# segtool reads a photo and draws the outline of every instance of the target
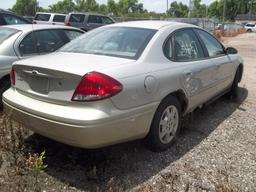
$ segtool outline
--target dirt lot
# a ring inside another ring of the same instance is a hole
[[[184,127],[178,140],[170,150],[162,153],[153,153],[144,148],[143,143],[139,141],[128,143],[94,151],[89,151],[64,145],[33,134],[23,140],[24,130],[15,124],[9,124],[6,117],[2,118],[0,136],[0,191],[120,191],[221,191],[225,192],[238,191],[256,191],[256,88],[256,67],[255,63],[256,57],[256,33],[247,33],[234,38],[225,38],[225,45],[236,47],[244,60],[245,66],[244,77],[240,85],[239,99],[235,102],[222,98],[203,109],[198,111],[184,119]],[[45,168],[40,163],[40,159],[34,155],[45,150],[45,157],[44,162]]]

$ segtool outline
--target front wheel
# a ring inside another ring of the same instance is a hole
[[[152,151],[163,151],[169,148],[173,143],[179,131],[180,127],[181,111],[181,107],[179,101],[174,97],[170,96],[161,103],[156,112],[151,125],[150,131],[146,139],[149,147]]]
[[[236,99],[238,96],[238,86],[241,73],[241,69],[239,67],[236,72],[235,77],[232,84],[231,89],[229,93],[230,98],[232,99]]]

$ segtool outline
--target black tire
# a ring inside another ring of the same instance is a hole
[[[1,82],[0,87],[0,111],[4,110],[3,109],[2,96],[2,95],[6,90],[10,88],[11,84],[11,82],[7,80],[3,80],[5,81]]]
[[[247,29],[247,33],[248,31],[249,33],[253,31],[251,29]]]
[[[229,93],[230,94],[228,94],[231,99],[236,99],[238,96],[238,84],[240,79],[240,75],[241,71],[239,67],[236,72],[235,77],[232,84],[231,89]]]
[[[169,96],[169,97],[162,101],[157,110],[152,121],[149,133],[146,139],[147,146],[148,146],[150,150],[157,152],[163,151],[168,149],[172,145],[175,140],[177,135],[178,135],[180,129],[181,115],[181,106],[177,98],[173,97],[174,96]],[[162,131],[164,126],[160,125],[161,120],[164,120],[169,127],[168,130],[173,129],[173,132],[169,134],[171,135],[166,134],[161,140],[160,136],[161,129]],[[172,120],[177,122],[173,123],[171,123],[171,125],[169,121],[163,119],[163,117],[168,119],[167,115],[165,116],[166,112],[169,110],[170,113],[170,108],[175,111],[177,115],[176,118],[172,118],[176,120]],[[166,142],[163,142],[164,137],[171,137],[169,138],[171,139],[169,142],[168,138]],[[175,128],[170,128],[173,124]],[[177,128],[175,124],[175,123],[177,123]]]

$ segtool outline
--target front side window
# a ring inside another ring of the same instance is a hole
[[[60,30],[41,30],[43,31],[38,31],[34,32],[37,40],[37,47],[41,55],[42,54],[47,53],[55,51],[61,47],[69,41],[70,40],[66,39],[62,31]]]
[[[85,18],[85,15],[79,14],[71,14],[69,21],[70,22],[79,23],[83,23]]]
[[[35,19],[33,20],[44,21],[49,21],[51,15],[49,14],[36,14]]]
[[[67,16],[64,15],[54,15],[53,22],[63,22],[64,24],[65,18]]]
[[[225,54],[225,52],[222,45],[216,40],[213,36],[206,32],[205,31],[196,29],[196,30],[199,35],[199,36],[205,45],[207,50],[210,57],[214,57],[221,56]]]
[[[110,24],[114,23],[110,18],[106,17],[102,17],[102,23],[105,24]]]
[[[183,29],[185,30],[180,30],[175,33],[172,38],[173,38],[173,41],[167,41],[166,46],[165,46],[168,51],[167,47],[171,47],[169,44],[173,42],[173,47],[172,45],[174,56],[173,54],[173,59],[176,61],[185,61],[198,60],[204,58],[204,53],[199,41],[194,33],[191,29]]]
[[[66,34],[70,41],[74,39],[83,34],[83,32],[74,30],[64,30],[65,34]]]
[[[92,15],[90,15],[88,19],[88,23],[93,23],[102,24],[102,20],[100,16]]]
[[[83,53],[99,55],[103,55],[126,58],[137,59],[141,54],[144,50],[150,40],[156,32],[156,30],[135,28],[129,27],[111,27],[107,28],[99,28],[89,32],[74,40],[68,44],[63,47],[60,51],[67,52]]]
[[[38,54],[36,47],[35,38],[33,31],[32,33],[28,34],[21,42],[19,46],[19,50],[21,55],[23,56],[27,56],[31,55]]]
[[[7,25],[20,24],[27,24],[30,23],[17,17],[12,15],[4,15],[3,17]]]

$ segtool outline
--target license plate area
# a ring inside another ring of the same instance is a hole
[[[34,76],[33,74],[30,79],[30,86],[31,90],[38,93],[47,95],[49,91],[49,81],[48,77]]]

